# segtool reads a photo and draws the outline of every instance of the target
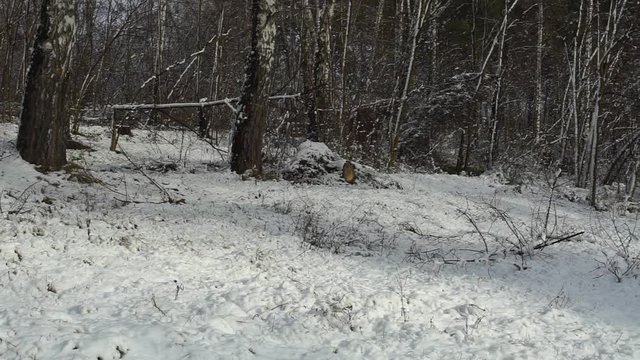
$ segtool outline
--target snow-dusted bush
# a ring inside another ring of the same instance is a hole
[[[348,211],[345,216],[331,217],[327,216],[329,209],[319,206],[309,206],[304,207],[292,217],[295,223],[294,233],[301,238],[304,244],[338,253],[344,251],[348,248],[353,251],[360,254],[382,253],[387,250],[396,248],[396,234],[390,232],[371,215],[356,208],[352,211]]]
[[[283,177],[287,180],[295,182],[316,183],[321,183],[327,180],[325,178],[331,174],[335,175],[333,180],[338,180],[340,170],[344,162],[341,163],[339,156],[333,152],[323,143],[308,141],[304,141],[298,148],[296,154],[283,171]]]
[[[284,179],[297,183],[320,184],[332,185],[341,184],[347,184],[341,177],[342,168],[347,160],[341,157],[330,149],[323,143],[306,141],[299,145],[295,155],[289,162],[283,170],[282,175]],[[368,166],[352,162],[355,168],[358,178],[357,185],[372,188],[400,188],[399,184],[389,176],[381,174],[374,169]]]
[[[599,224],[598,228],[595,232],[601,239],[603,259],[597,260],[599,269],[603,270],[613,275],[617,282],[622,282],[623,279],[629,277],[638,277],[640,274],[640,228],[640,215],[637,216],[633,224],[625,223],[619,223],[613,215],[610,221],[611,227],[609,231],[606,226]]]

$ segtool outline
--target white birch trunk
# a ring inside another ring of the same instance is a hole
[[[158,5],[156,37],[156,44],[154,60],[154,87],[153,92],[154,102],[159,103],[160,101],[160,73],[163,66],[163,58],[165,41],[167,8],[167,0],[159,0]]]
[[[397,156],[399,141],[399,132],[403,118],[414,68],[417,47],[420,33],[426,21],[429,11],[431,0],[418,0],[413,15],[412,24],[411,43],[407,69],[405,75],[404,83],[398,104],[398,108],[395,115],[395,119],[391,128],[392,129],[390,142],[389,159],[387,168],[394,166]]]
[[[347,15],[344,37],[344,42],[342,58],[341,71],[341,95],[342,93],[341,101],[341,105],[338,119],[340,128],[340,140],[342,141],[343,137],[344,127],[344,112],[346,105],[346,62],[350,31],[351,24],[351,20],[352,0],[347,0]]]
[[[495,154],[497,131],[499,116],[499,112],[501,96],[501,91],[503,76],[503,64],[504,46],[508,25],[508,16],[510,12],[508,6],[508,1],[505,1],[505,7],[504,18],[502,24],[500,36],[497,69],[496,68],[497,79],[493,105],[492,124],[489,147],[488,164],[490,169],[493,165]]]

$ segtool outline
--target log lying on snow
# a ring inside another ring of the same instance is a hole
[[[109,108],[113,110],[112,116],[111,127],[112,133],[110,151],[116,151],[118,136],[118,125],[115,120],[115,111],[151,110],[180,109],[181,108],[201,108],[225,105],[229,106],[234,113],[237,112],[236,108],[232,105],[239,101],[239,98],[235,97],[236,98],[227,98],[219,100],[185,103],[144,104],[118,104],[109,106]],[[271,96],[267,99],[271,101],[282,100],[295,100],[300,97],[300,93],[289,95],[279,95]]]
[[[175,103],[153,104],[120,104],[112,105],[108,108],[115,110],[152,110],[182,108],[200,108],[224,105],[234,104],[238,102],[239,98],[235,97],[233,98],[227,98],[219,100],[187,103]],[[271,96],[267,99],[271,101],[280,100],[289,100],[287,99],[295,100],[299,98],[301,94],[286,95],[277,95]]]
[[[113,110],[154,110],[167,109],[190,108],[200,108],[216,106],[228,104],[237,103],[240,98],[229,98],[225,99],[212,101],[201,102],[187,103],[176,103],[154,104],[120,104],[109,106]]]

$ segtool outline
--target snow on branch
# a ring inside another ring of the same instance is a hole
[[[185,108],[200,108],[223,105],[232,102],[236,102],[240,99],[236,98],[227,99],[211,101],[200,102],[184,103],[176,103],[154,104],[124,104],[112,105],[110,109],[117,110],[139,110],[162,109]]]
[[[158,76],[170,71],[174,68],[184,64],[187,62],[187,59],[194,58],[190,63],[183,73],[180,77],[181,78],[195,60],[195,58],[205,53],[207,46],[211,44],[219,35],[215,35],[199,50],[194,52],[187,57],[180,60],[167,67],[162,71],[157,74],[155,74],[149,78],[145,81],[143,83],[140,88],[141,89],[145,88],[147,84],[157,78]],[[230,32],[228,30],[227,33],[221,34],[221,37],[227,36]]]
[[[185,103],[176,103],[154,104],[118,104],[110,106],[111,109],[116,110],[144,110],[163,109],[186,108],[200,108],[224,105],[230,106],[231,108],[235,110],[231,105],[233,103],[237,103],[240,99],[236,97],[234,98],[227,98],[219,100]],[[283,100],[295,100],[299,98],[301,94],[297,93],[298,94],[287,94],[270,96],[268,99],[272,101]]]

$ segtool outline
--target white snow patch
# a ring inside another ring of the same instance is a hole
[[[211,166],[222,161],[217,152],[194,140],[186,151],[179,134],[164,132],[157,136],[135,129],[135,137],[119,139],[128,153],[141,167],[154,162],[177,161],[178,169],[163,172],[146,169],[146,173],[175,198],[185,199],[181,206],[161,202],[164,194],[122,156],[108,151],[110,129],[99,127],[81,128],[95,152],[70,151],[68,156],[102,182],[88,185],[69,181],[66,172],[39,174],[13,151],[17,125],[0,123],[0,358],[5,359],[330,359],[640,359],[640,282],[632,276],[618,283],[607,273],[597,269],[596,259],[602,259],[602,239],[592,219],[600,215],[602,227],[612,230],[604,215],[561,198],[555,201],[559,217],[567,228],[588,231],[579,241],[560,243],[527,260],[528,270],[516,271],[517,256],[506,251],[494,260],[446,265],[442,259],[478,257],[483,246],[472,226],[457,210],[465,210],[475,218],[479,229],[498,238],[510,236],[488,211],[485,203],[498,204],[520,223],[530,223],[532,210],[546,201],[544,189],[524,188],[521,194],[493,179],[437,175],[398,174],[392,176],[403,189],[380,189],[343,185],[293,185],[286,181],[268,182],[242,181],[239,176]],[[300,238],[299,221],[309,209],[316,209],[320,228],[346,229],[373,241],[367,251],[344,244],[339,254],[307,246]],[[312,159],[316,154],[332,155],[326,147],[309,143],[299,149],[298,158]],[[499,243],[491,237],[489,247],[498,249]],[[418,250],[422,260],[406,254]],[[633,225],[633,217],[619,220]]]

